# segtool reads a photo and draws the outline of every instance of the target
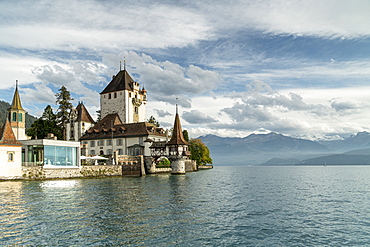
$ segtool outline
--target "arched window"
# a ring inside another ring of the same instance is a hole
[[[21,122],[22,122],[22,113],[19,113],[18,116],[18,121]]]
[[[13,122],[17,121],[17,113],[15,112],[13,112],[12,116],[12,120]]]

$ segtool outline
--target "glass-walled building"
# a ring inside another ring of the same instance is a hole
[[[22,152],[22,162],[23,166],[33,166],[56,167],[54,168],[63,167],[76,167],[80,166],[80,142],[65,141],[44,139],[39,140],[30,140],[20,141],[23,143]]]

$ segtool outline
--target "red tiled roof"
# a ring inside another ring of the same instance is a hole
[[[0,128],[0,145],[7,145],[22,146],[22,143],[16,140],[15,136],[8,120],[8,118],[2,128]]]

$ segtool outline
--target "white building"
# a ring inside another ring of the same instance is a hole
[[[89,129],[93,126],[94,126],[95,122],[81,101],[78,105],[75,109],[74,108],[70,114],[69,121],[66,125],[66,140],[75,141],[79,141],[80,137]]]
[[[22,143],[17,141],[12,129],[8,120],[6,120],[5,124],[0,129],[0,177],[10,178],[13,177],[22,177]]]
[[[80,139],[83,146],[82,154],[91,156],[96,155],[112,155],[114,151],[117,151],[118,155],[139,155],[150,156],[150,148],[151,143],[145,141],[149,139],[157,141],[166,141],[166,134],[163,129],[157,127],[151,123],[143,122],[124,124],[120,119],[119,115],[116,113],[107,115],[93,127],[88,130]]]
[[[113,114],[117,113],[122,123],[128,123],[145,122],[145,112],[146,98],[147,94],[145,89],[140,89],[140,84],[132,79],[128,72],[124,69],[119,71],[117,75],[113,76],[112,80],[100,94],[100,101],[101,117],[103,118],[109,114]]]

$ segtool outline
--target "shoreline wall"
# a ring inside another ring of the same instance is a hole
[[[85,166],[70,168],[46,168],[39,166],[22,167],[23,174],[20,179],[52,179],[75,178],[80,178],[99,177],[122,176],[122,171],[123,169],[121,165],[96,165],[92,166]]]

